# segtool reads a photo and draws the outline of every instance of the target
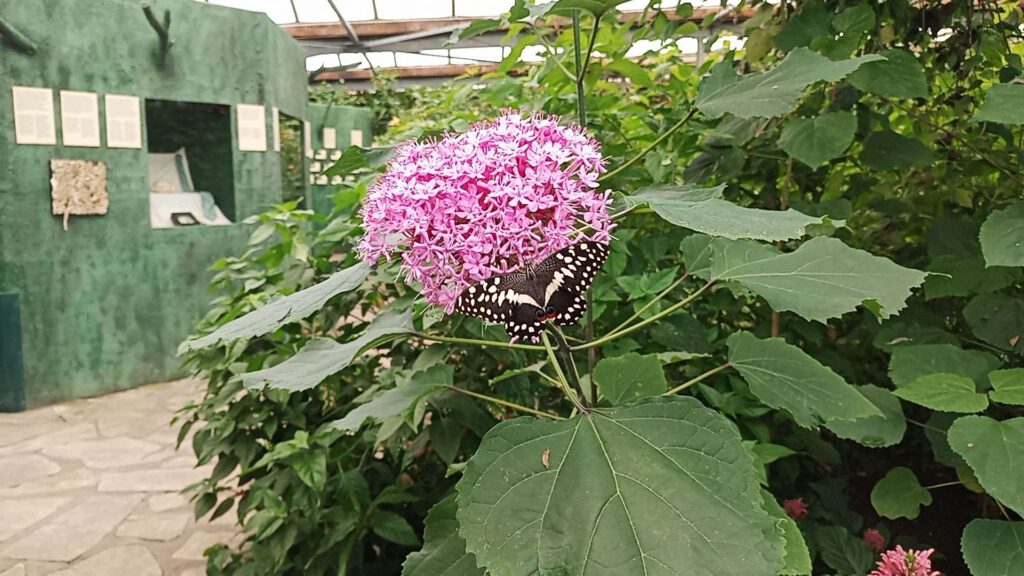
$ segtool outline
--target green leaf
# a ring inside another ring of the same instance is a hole
[[[748,74],[738,78],[733,72],[731,78],[728,72],[719,72],[708,77],[701,85],[695,104],[702,113],[713,119],[728,113],[744,118],[755,117],[777,117],[789,112],[807,87],[819,81],[835,81],[841,79],[864,63],[883,59],[877,55],[867,55],[848,60],[834,61],[805,48],[797,48],[790,53],[781,64],[768,72]]]
[[[884,130],[870,134],[864,142],[860,158],[871,167],[878,170],[897,170],[915,167],[924,167],[930,165],[934,160],[933,154],[922,141],[916,138],[906,137],[890,130]]]
[[[763,507],[766,512],[776,519],[782,528],[785,542],[785,550],[784,555],[785,567],[778,573],[782,576],[810,576],[812,572],[812,564],[808,548],[801,532],[795,521],[790,518],[769,492],[762,490],[761,495],[764,503]]]
[[[988,407],[988,399],[986,395],[976,392],[976,383],[971,379],[961,375],[944,373],[921,376],[894,391],[894,395],[909,401],[937,411],[964,413],[974,413],[982,411]]]
[[[783,564],[783,540],[774,520],[763,511],[756,470],[737,433],[729,422],[691,397],[649,399],[627,407],[603,410],[561,421],[522,417],[500,423],[486,435],[457,486],[459,530],[469,549],[493,576],[524,576],[539,574],[645,576],[686,567],[688,576],[716,576],[735,572],[740,565],[745,576],[775,576]]]
[[[577,9],[589,12],[595,16],[599,17],[617,6],[626,2],[628,0],[557,0],[551,7],[549,11],[552,14],[571,15],[571,11]]]
[[[928,86],[924,71],[915,55],[903,49],[889,49],[880,53],[886,59],[865,64],[849,76],[849,82],[861,91],[892,98],[926,98],[928,94]]]
[[[666,391],[667,383],[661,363],[656,355],[642,355],[630,353],[612,358],[605,358],[598,362],[594,369],[593,377],[601,394],[615,406],[631,403],[642,398],[660,395]]]
[[[872,30],[875,26],[876,19],[874,11],[871,5],[865,4],[855,4],[845,9],[833,18],[831,24],[834,29],[845,36],[858,36]],[[883,56],[889,57],[884,51]]]
[[[942,255],[932,260],[928,267],[928,272],[934,272],[925,279],[924,289],[928,300],[951,296],[969,296],[975,294],[996,291],[1018,282],[1021,277],[1020,269],[1000,266],[986,268],[984,260],[981,256],[967,257],[952,255]]]
[[[1024,565],[1024,522],[1012,522],[977,518],[971,521],[964,530],[961,543],[964,558],[973,576],[1017,576]]]
[[[921,345],[901,345],[893,349],[889,364],[889,376],[897,388],[905,387],[921,376],[941,373],[956,374],[970,378],[980,385],[986,381],[988,373],[1000,365],[1000,361],[990,354],[975,350],[968,351],[949,344],[923,344]]]
[[[650,88],[654,88],[655,84],[651,79],[647,69],[632,61],[620,58],[617,58],[603,66],[603,69],[617,72],[628,78],[634,85]]]
[[[374,533],[384,539],[403,546],[415,546],[419,544],[419,540],[414,530],[408,522],[401,516],[393,512],[378,510],[374,512],[370,525]]]
[[[481,35],[499,29],[503,24],[502,20],[492,19],[478,19],[473,21],[467,26],[454,30],[447,41],[445,42],[445,46],[454,45],[461,41]]]
[[[1024,300],[1006,295],[994,293],[976,295],[963,310],[964,317],[974,334],[982,340],[998,348],[1024,354]]]
[[[200,349],[222,342],[242,338],[249,338],[269,333],[286,324],[300,320],[319,310],[334,296],[359,288],[372,269],[365,261],[353,266],[335,273],[323,282],[273,301],[243,316],[221,326],[210,334],[183,342],[179,347],[178,354]]]
[[[814,536],[822,557],[826,564],[842,575],[862,575],[867,573],[873,565],[876,555],[861,539],[853,536],[845,528],[838,526],[829,526],[815,530]]]
[[[828,421],[856,419],[871,416],[881,416],[881,412],[855,389],[829,368],[819,363],[800,349],[779,338],[760,340],[748,332],[738,332],[728,338],[729,361],[750,385],[750,392],[770,407],[788,411],[799,425],[810,428]]]
[[[345,176],[362,169],[374,169],[383,165],[393,156],[394,146],[384,146],[367,149],[356,146],[349,146],[344,151],[341,157],[330,167],[323,174],[329,177],[336,176]]]
[[[322,491],[326,482],[327,475],[326,462],[326,453],[321,450],[310,450],[299,453],[289,461],[302,482],[311,488],[318,492]]]
[[[833,15],[819,3],[807,3],[793,16],[787,21],[782,29],[774,38],[774,43],[780,50],[787,52],[795,48],[808,45],[817,38],[824,37],[831,37],[830,21],[832,20]]]
[[[795,210],[764,210],[741,207],[720,198],[724,185],[712,188],[696,188],[688,186],[671,186],[659,185],[642,189],[626,200],[633,205],[646,204],[660,216],[672,224],[714,236],[719,236],[733,239],[750,238],[772,241],[778,241],[799,238],[805,234],[807,226],[822,223],[824,218],[807,216]]]
[[[1014,368],[1010,369],[994,371],[989,374],[989,378],[994,390],[989,393],[990,398],[994,401],[998,403],[1024,406],[1024,368]]]
[[[1020,114],[1024,106],[1024,84],[1017,83],[993,85],[986,93],[985,100],[971,120],[977,122],[993,122],[1007,124],[1024,124],[1024,115]]]
[[[1016,471],[1024,470],[1024,416],[999,422],[985,416],[965,416],[954,422],[948,433],[949,444],[972,468],[981,484],[989,494],[1019,514],[1024,514],[1024,484]]]
[[[789,155],[812,168],[816,168],[826,162],[842,155],[852,143],[857,126],[855,116],[849,112],[841,111],[822,114],[814,118],[794,118],[785,123],[778,142],[779,146]]]
[[[858,391],[881,412],[882,416],[870,416],[853,420],[830,420],[825,423],[826,427],[839,437],[855,441],[865,446],[875,448],[892,446],[898,444],[902,440],[907,427],[901,404],[888,390],[872,385],[857,386]]]
[[[931,504],[932,497],[929,491],[922,487],[913,471],[904,467],[896,467],[889,470],[885,477],[876,484],[872,490],[870,497],[873,506],[880,516],[891,519],[906,518],[913,520],[918,517],[922,505],[926,506]]]
[[[764,298],[778,311],[792,311],[806,319],[822,322],[854,310],[861,304],[874,300],[881,308],[880,317],[887,318],[903,308],[912,288],[921,285],[926,275],[922,272],[900,266],[887,259],[848,246],[834,238],[818,237],[807,241],[794,252],[779,255],[769,247],[749,242],[694,236],[684,240],[683,249],[690,272],[702,277],[735,281]]]
[[[403,565],[402,576],[484,576],[485,570],[477,567],[475,557],[466,551],[465,542],[458,534],[458,523],[456,519],[457,504],[454,494],[445,498],[432,507],[425,520],[424,543],[422,550],[410,554]]]
[[[981,247],[987,266],[1024,266],[1024,202],[1014,204],[1005,209],[991,213],[981,227],[980,238]]]
[[[453,463],[458,453],[461,443],[462,426],[454,417],[435,418],[428,429],[431,444],[440,457],[448,464]]]
[[[404,313],[386,312],[377,317],[363,334],[343,344],[339,344],[333,340],[320,338],[311,339],[300,351],[283,362],[272,367],[240,375],[244,385],[249,388],[264,386],[288,390],[293,392],[309,389],[316,386],[326,378],[348,366],[357,356],[395,336],[412,332],[411,315],[408,311]]]
[[[430,395],[452,385],[454,370],[450,365],[435,365],[415,375],[410,382],[385,391],[366,403],[359,406],[340,419],[327,424],[330,428],[348,431],[358,430],[367,419],[378,422],[384,419],[398,416],[422,403]]]

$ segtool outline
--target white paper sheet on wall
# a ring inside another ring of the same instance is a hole
[[[306,121],[304,123],[303,135],[304,143],[304,153],[307,158],[313,158],[313,151],[311,133],[311,126],[310,122]]]
[[[90,92],[68,91],[60,90],[61,112],[62,140],[64,146],[89,147],[100,147],[100,130],[98,100],[98,94]]]
[[[362,147],[363,145],[363,130],[353,129],[350,133],[350,145]]]
[[[141,112],[140,100],[137,96],[106,94],[105,99],[105,105],[107,144],[107,148],[133,148],[138,149],[142,147]]]
[[[323,127],[323,144],[324,148],[329,149],[333,149],[337,148],[337,144],[336,129],[331,127]]]
[[[276,152],[280,152],[281,148],[280,127],[280,112],[277,107],[273,107],[272,110],[273,150]]]
[[[52,90],[48,88],[20,87],[15,85],[12,90],[15,125],[16,144],[31,144],[56,145],[55,119]]]
[[[238,150],[243,151],[263,152],[267,151],[267,131],[265,115],[265,107],[261,105],[237,104],[236,109],[238,140]]]

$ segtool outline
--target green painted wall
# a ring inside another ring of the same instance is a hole
[[[369,109],[356,107],[315,104],[309,104],[307,117],[310,126],[314,151],[323,150],[323,127],[333,127],[336,131],[336,150],[342,150],[351,145],[368,147],[372,144],[373,114]],[[337,186],[310,185],[309,190],[313,211],[322,214],[329,214],[334,207],[330,197],[338,190]],[[352,142],[350,136],[353,129],[362,130],[363,138],[361,142]],[[329,160],[323,163],[327,167],[334,163]]]
[[[137,0],[0,0],[0,16],[39,46],[36,55],[26,55],[0,41],[0,339],[0,410],[17,410],[75,397],[87,396],[166,379],[181,374],[175,348],[207,308],[211,296],[206,290],[209,265],[221,256],[240,250],[249,232],[245,225],[150,229],[146,137],[142,149],[106,149],[105,137],[99,149],[14,144],[11,85],[54,88],[59,142],[59,89],[99,92],[101,127],[103,123],[103,93],[130,94],[150,99],[226,104],[246,103],[267,105],[268,152],[238,152],[233,127],[229,168],[233,174],[235,214],[238,221],[281,199],[280,166],[272,147],[270,111],[273,105],[290,115],[306,119],[306,75],[303,49],[263,15],[186,0],[153,0],[158,15],[171,10],[171,35],[175,42],[164,69],[157,65],[157,35],[147,22]],[[107,216],[72,217],[68,232],[61,231],[61,219],[50,214],[48,162],[51,158],[101,160],[108,164],[110,207]]]

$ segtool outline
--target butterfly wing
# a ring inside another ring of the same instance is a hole
[[[517,271],[509,274],[493,277],[468,287],[459,297],[456,302],[455,311],[482,319],[492,323],[505,323],[510,335],[514,332],[511,326],[514,323],[516,332],[528,332],[523,324],[538,324],[537,315],[539,305],[536,299],[528,293],[530,281],[525,273]]]
[[[544,298],[546,307],[552,307],[556,314],[554,322],[562,327],[578,323],[586,309],[586,299],[585,294],[597,272],[601,269],[609,253],[607,245],[594,241],[584,240],[568,247],[554,254],[543,262],[538,270],[538,275],[545,278]]]

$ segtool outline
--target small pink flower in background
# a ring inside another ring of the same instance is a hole
[[[562,126],[555,117],[507,111],[494,120],[477,123],[464,133],[447,135],[436,141],[405,144],[398,148],[385,173],[367,192],[362,211],[365,233],[358,250],[370,263],[400,255],[401,267],[411,281],[422,285],[422,295],[430,302],[444,307],[450,313],[458,296],[469,285],[544,258],[584,237],[607,243],[612,225],[608,210],[610,192],[597,192],[597,178],[605,169],[598,143],[577,126]],[[586,232],[576,232],[584,224],[590,226]]]
[[[875,552],[881,552],[885,547],[885,539],[881,532],[873,528],[865,529],[862,536],[864,543]]]
[[[785,512],[788,516],[794,520],[800,520],[806,516],[808,512],[808,508],[802,497],[801,498],[789,499],[784,500],[782,505]]]
[[[877,564],[876,570],[870,573],[869,576],[942,576],[938,571],[932,571],[930,557],[934,552],[934,548],[922,551],[904,550],[901,545],[897,547],[882,554],[882,558]]]

